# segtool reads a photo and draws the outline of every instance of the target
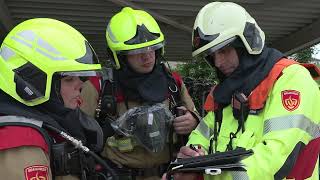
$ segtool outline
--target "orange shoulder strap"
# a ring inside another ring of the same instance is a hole
[[[269,93],[277,79],[281,76],[283,69],[293,64],[298,64],[298,62],[288,59],[284,58],[282,59],[276,63],[269,73],[267,77],[254,89],[248,98],[249,102],[250,109],[254,110],[258,110],[263,108],[264,106]],[[212,95],[213,89],[214,91],[215,85],[211,90],[207,97],[203,107],[206,111],[213,111],[217,108],[217,104],[215,103],[214,98]],[[313,77],[320,77],[320,69],[315,66],[311,64],[301,64],[305,67],[311,72],[310,69],[314,72],[315,72]]]
[[[267,77],[253,90],[248,99],[249,99],[249,103],[250,109],[258,110],[263,108],[266,101],[268,95],[276,80],[281,76],[283,69],[293,64],[299,64],[295,61],[291,60],[284,58],[282,59],[276,63],[269,73]]]
[[[214,88],[215,90],[216,85],[212,87],[209,93],[203,106],[204,110],[208,111],[206,112],[213,111],[217,108],[217,105],[214,100],[213,93]]]

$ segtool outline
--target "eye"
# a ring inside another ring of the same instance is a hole
[[[74,80],[74,77],[72,76],[66,76],[68,77],[64,77],[63,80],[63,81],[70,82]]]
[[[226,46],[218,50],[217,49],[217,53],[221,54],[225,54],[228,53],[231,48],[231,46],[230,45],[226,45]]]
[[[83,82],[87,81],[89,78],[88,77],[80,76],[79,75],[79,79]]]
[[[228,49],[224,48],[222,49],[217,53],[224,54],[228,51],[226,50]]]

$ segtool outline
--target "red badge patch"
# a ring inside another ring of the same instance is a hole
[[[42,165],[34,165],[32,166],[27,167],[24,169],[25,175],[25,179],[28,180],[48,180],[48,166]]]
[[[300,93],[299,91],[291,90],[284,90],[286,91],[282,91],[281,94],[282,99],[282,103],[286,110],[291,111],[292,111],[298,108],[300,104]]]

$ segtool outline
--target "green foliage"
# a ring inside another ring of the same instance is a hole
[[[185,84],[188,89],[190,95],[193,99],[195,105],[200,114],[204,117],[205,113],[202,107],[207,95],[211,88],[213,84],[217,82],[216,74],[213,68],[212,68],[204,61],[200,61],[202,62],[190,62],[186,64],[179,64],[175,70],[176,71],[183,77],[184,81]]]
[[[217,77],[214,69],[209,66],[205,61],[197,62],[189,62],[185,64],[179,64],[175,70],[182,76],[191,96],[193,99],[197,109],[204,116],[204,112],[202,106],[204,102],[204,97],[210,88],[213,84],[217,83]],[[295,59],[301,63],[307,63],[312,60],[312,56],[317,51],[315,47],[311,47],[300,51],[290,56]],[[320,84],[320,80],[316,81]]]
[[[216,74],[214,70],[204,61],[199,62],[199,61],[196,62],[192,61],[194,62],[189,62],[185,64],[181,64],[177,65],[177,67],[175,71],[179,72],[183,77],[188,77],[197,80],[204,80],[214,82],[216,82]]]
[[[292,55],[293,59],[294,59],[301,63],[309,63],[312,59],[312,55],[317,52],[316,51],[315,47],[308,47],[310,48],[306,48]]]

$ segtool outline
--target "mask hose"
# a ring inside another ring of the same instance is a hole
[[[95,153],[92,151],[87,147],[83,145],[81,141],[71,136],[65,132],[61,130],[50,125],[44,123],[43,126],[43,127],[53,131],[57,133],[62,137],[73,144],[76,148],[81,150],[85,153],[90,155],[91,156],[109,172],[114,180],[118,180],[118,178],[114,170],[101,158]]]

